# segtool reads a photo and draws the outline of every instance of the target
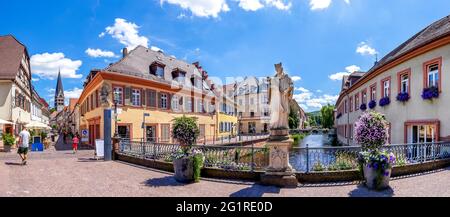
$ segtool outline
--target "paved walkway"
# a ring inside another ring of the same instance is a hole
[[[166,173],[119,162],[105,162],[92,159],[94,155],[93,151],[81,151],[74,155],[69,151],[59,151],[51,150],[43,153],[31,153],[28,166],[21,166],[17,165],[20,161],[18,156],[13,153],[0,153],[0,196],[25,196],[96,196],[119,197],[127,196],[148,197],[163,197],[170,196],[193,197],[208,197],[212,196],[237,197],[249,196],[256,197],[264,196],[269,197],[289,196],[298,197],[315,197],[336,196],[340,197],[357,196],[446,196],[450,196],[450,168],[428,174],[395,180],[391,182],[392,189],[381,192],[372,192],[356,184],[345,184],[311,185],[301,186],[295,189],[280,189],[276,187],[261,186],[250,182],[212,180],[207,178],[199,183],[187,185],[178,183],[173,179],[172,174]]]

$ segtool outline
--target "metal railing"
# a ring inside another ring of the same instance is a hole
[[[315,171],[337,171],[354,169],[358,169],[358,155],[362,150],[360,146],[332,147],[308,147],[297,148],[293,148],[290,153],[290,164],[298,171],[308,172]],[[393,153],[397,157],[394,166],[400,166],[420,163],[424,163],[441,159],[446,159],[450,158],[450,143],[446,142],[438,142],[434,143],[404,144],[383,146],[382,149]]]
[[[332,147],[308,147],[294,148],[290,149],[290,163],[296,171],[303,172],[326,171],[338,171],[358,169],[358,156],[362,149],[358,146]],[[193,146],[194,149],[201,150],[205,157],[205,162],[204,166],[207,168],[218,168],[227,170],[246,171],[261,171],[269,166],[269,152],[268,148],[255,147],[253,143],[249,146],[213,146],[197,145]],[[394,153],[396,160],[394,166],[399,166],[424,163],[434,161],[441,159],[450,159],[450,142],[407,144],[383,146],[383,150]],[[175,144],[122,140],[121,139],[119,153],[126,155],[149,160],[156,160],[172,162],[175,154],[181,152],[181,147]]]
[[[195,145],[193,149],[201,150],[205,157],[204,167],[209,168],[218,168],[227,170],[244,171],[256,171],[263,170],[269,165],[269,153],[267,148],[259,148],[252,146],[248,147],[236,146],[213,146]],[[150,142],[146,142],[125,140],[120,140],[119,151],[122,154],[138,158],[150,160],[157,160],[161,161],[172,162],[175,154],[181,152],[181,146],[174,144],[167,144]]]
[[[229,145],[233,145],[233,143],[237,144],[243,142],[249,142],[259,140],[268,139],[270,135],[266,134],[251,134],[253,135],[248,134],[250,135],[246,135],[230,136],[232,135],[226,136],[200,136],[197,140],[197,145]],[[146,138],[144,142],[155,143],[175,144],[174,143],[172,139],[163,139],[160,137],[152,137],[150,138]],[[143,138],[135,138],[131,139],[123,138],[121,139],[124,140],[135,142],[142,142]]]

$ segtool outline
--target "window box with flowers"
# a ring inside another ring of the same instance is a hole
[[[422,95],[422,99],[427,100],[432,100],[434,98],[439,98],[439,89],[437,87],[433,86],[432,87],[426,88],[423,89]]]
[[[365,104],[361,104],[360,109],[363,111],[367,110],[367,105]]]
[[[390,104],[390,98],[388,97],[384,97],[380,99],[379,105],[382,107],[386,106]]]
[[[403,102],[407,102],[410,98],[410,96],[408,92],[402,92],[398,94],[396,98],[398,100],[396,101]]]
[[[376,101],[375,100],[371,100],[368,105],[368,106],[370,109],[374,109],[376,106]]]

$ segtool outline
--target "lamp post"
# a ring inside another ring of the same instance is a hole
[[[114,137],[117,138],[118,136],[118,123],[117,125],[118,119],[118,111],[117,107],[119,94],[117,94],[119,93],[114,91],[114,101],[113,99],[114,107],[114,113],[115,129],[115,133]]]

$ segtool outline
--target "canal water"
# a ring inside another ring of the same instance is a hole
[[[308,145],[309,148],[313,148],[309,152],[309,166],[310,170],[320,159],[326,158],[331,161],[334,156],[328,153],[322,149],[319,148],[324,147],[331,147],[332,141],[328,134],[312,134],[307,136],[301,141],[299,145],[295,147],[290,153],[290,158],[289,158],[291,166],[297,171],[306,171],[308,166],[307,161],[306,146]]]

